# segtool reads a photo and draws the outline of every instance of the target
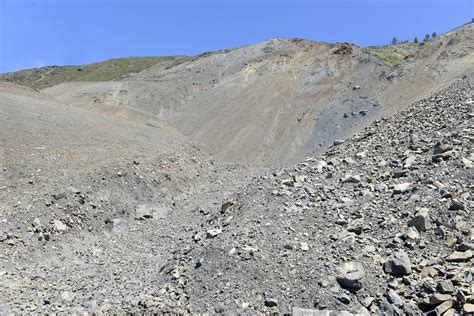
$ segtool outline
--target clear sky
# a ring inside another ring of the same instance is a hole
[[[0,72],[50,65],[80,64],[93,62],[115,57],[170,55],[194,55],[205,51],[242,46],[274,37],[295,37],[321,41],[334,42],[349,41],[363,46],[386,44],[395,36],[400,39],[412,40],[416,36],[423,38],[426,33],[442,33],[470,21],[474,16],[474,0],[285,0],[94,0],[0,0]]]

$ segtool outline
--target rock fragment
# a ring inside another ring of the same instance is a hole
[[[407,254],[402,251],[398,251],[391,255],[385,262],[383,266],[385,272],[397,276],[410,274],[412,270],[411,267],[411,262]]]
[[[357,290],[363,288],[363,279],[365,276],[365,271],[363,265],[359,262],[347,262],[339,269],[339,273],[336,278],[337,282],[344,288],[356,289]]]
[[[209,239],[213,238],[221,234],[222,232],[222,230],[220,229],[209,229],[207,232],[206,238],[207,237]]]
[[[421,208],[415,215],[413,219],[412,219],[408,222],[408,226],[413,227],[414,227],[420,232],[425,231],[431,229],[431,219],[429,215],[429,210],[425,208]]]

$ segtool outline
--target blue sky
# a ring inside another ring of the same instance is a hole
[[[205,51],[236,47],[275,37],[295,37],[327,42],[349,41],[363,46],[389,43],[392,37],[412,40],[417,35],[420,39],[427,33],[442,33],[471,20],[474,15],[474,0],[326,0],[322,1],[312,0],[156,0],[0,0],[0,72],[50,65],[83,64],[116,57],[170,55],[194,55]]]

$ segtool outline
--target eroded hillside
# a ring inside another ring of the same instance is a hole
[[[295,39],[275,39],[236,49],[210,53],[193,58],[165,58],[137,74],[130,74],[125,78],[100,82],[73,82],[67,82],[45,89],[43,93],[53,96],[62,102],[89,109],[118,115],[176,131],[194,143],[203,146],[224,161],[268,165],[279,165],[300,159],[311,152],[321,152],[335,140],[347,137],[377,118],[393,114],[414,102],[448,85],[454,80],[473,71],[473,34],[472,23],[441,36],[426,45],[412,47],[409,54],[395,64],[388,64],[371,50],[363,49],[351,44],[328,44]],[[398,46],[388,47],[383,50],[398,50]]]

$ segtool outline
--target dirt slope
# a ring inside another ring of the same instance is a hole
[[[65,102],[99,110],[117,108],[148,115],[154,120],[175,129],[195,143],[206,147],[225,161],[268,165],[282,164],[300,159],[311,152],[321,152],[336,139],[345,138],[377,118],[390,115],[404,108],[410,104],[448,85],[454,80],[474,71],[473,34],[472,23],[439,37],[427,45],[414,47],[415,54],[401,61],[395,68],[389,67],[363,49],[349,44],[330,44],[292,39],[274,39],[260,43],[191,60],[172,67],[168,65],[158,64],[122,81],[97,83],[64,83],[43,91]]]

